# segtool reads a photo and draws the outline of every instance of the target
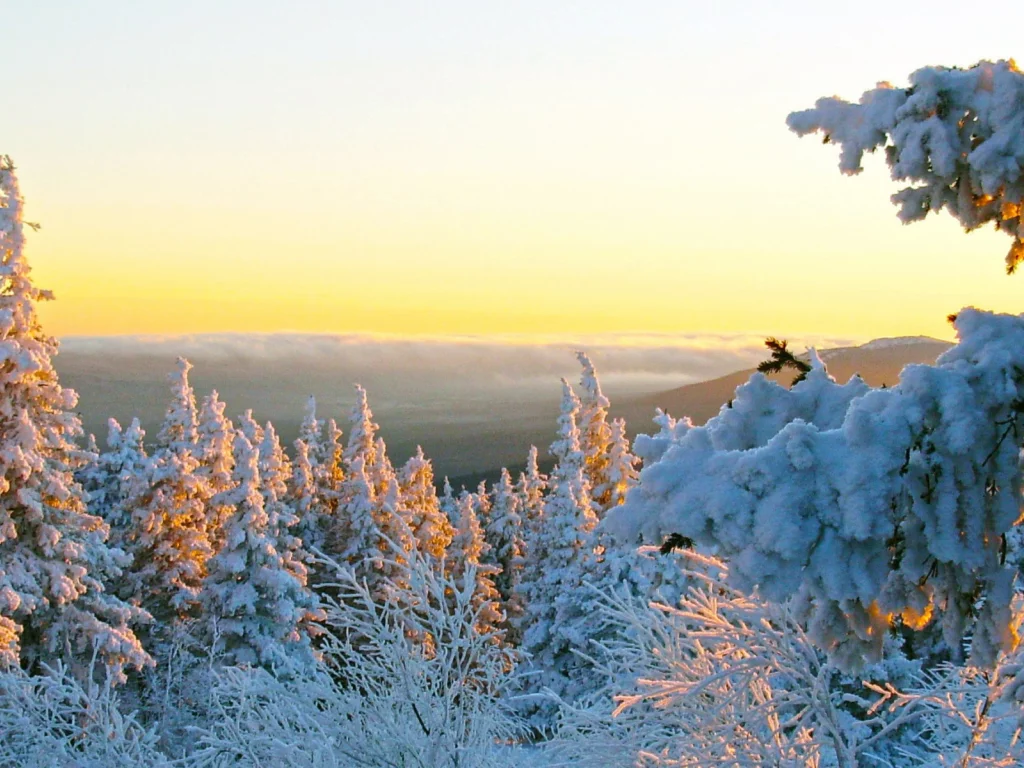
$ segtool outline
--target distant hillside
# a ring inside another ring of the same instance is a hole
[[[857,347],[838,348],[819,352],[830,374],[840,382],[844,382],[857,373],[871,386],[894,385],[898,383],[900,370],[906,365],[915,363],[932,364],[938,356],[951,347],[950,343],[926,337],[904,337],[892,339],[879,339]],[[732,398],[736,388],[754,373],[756,369],[747,369],[718,378],[638,398],[626,408],[630,411],[659,407],[676,417],[688,416],[697,424],[702,424],[719,412],[720,408]],[[769,377],[787,384],[792,381],[793,373]]]

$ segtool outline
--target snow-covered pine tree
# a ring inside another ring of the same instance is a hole
[[[451,525],[453,529],[457,525],[459,517],[457,500],[449,479],[446,475],[442,488],[442,492],[439,501],[439,508]]]
[[[458,520],[454,536],[448,549],[447,565],[450,576],[458,592],[472,591],[476,628],[481,634],[498,633],[499,627],[506,621],[500,606],[500,596],[494,585],[493,578],[498,572],[498,568],[483,561],[488,548],[476,510],[478,503],[476,494],[464,493],[457,502]],[[474,579],[472,585],[465,580],[470,576]]]
[[[704,426],[690,428],[671,442],[661,459],[644,467],[636,491],[606,518],[608,528],[633,543],[638,534],[657,545],[665,534],[678,533],[730,559],[730,580],[741,590],[757,589],[767,601],[792,601],[815,643],[843,667],[854,669],[878,658],[885,633],[894,625],[935,639],[926,644],[957,659],[969,632],[974,663],[988,667],[1001,651],[1017,646],[1016,619],[1012,606],[1014,569],[1004,563],[1001,542],[1020,517],[1020,444],[1024,374],[1024,319],[963,309],[955,320],[960,342],[931,366],[907,366],[896,387],[872,391],[858,378],[843,386],[832,381],[815,355],[807,379],[788,391],[757,374],[737,391],[733,404]]]
[[[232,439],[235,431],[231,422],[225,415],[225,403],[219,399],[218,391],[214,390],[204,398],[199,411],[197,432],[198,436],[197,455],[199,462],[197,473],[206,480],[212,499],[207,508],[207,534],[213,552],[218,551],[223,542],[223,523],[232,512],[231,507],[212,501],[231,487],[233,463]]]
[[[441,510],[434,482],[433,472],[430,460],[425,457],[422,448],[418,446],[416,455],[410,458],[403,467],[399,476],[400,500],[401,511],[416,541],[416,548],[435,563],[443,559],[454,534],[454,530],[445,513]]]
[[[581,449],[584,455],[584,472],[591,489],[591,499],[599,520],[612,505],[613,487],[609,476],[612,440],[612,429],[606,420],[610,402],[602,392],[595,368],[588,355],[580,350],[576,356],[583,369],[580,381],[580,411],[578,419]]]
[[[351,411],[350,418],[351,426],[347,446],[344,450],[343,455],[344,464],[346,469],[350,468],[358,457],[362,459],[364,472],[370,473],[377,463],[376,448],[376,435],[378,427],[373,421],[373,417],[368,402],[366,390],[361,385],[355,385],[357,400]]]
[[[341,496],[341,489],[345,474],[344,446],[342,442],[342,431],[337,425],[334,419],[328,419],[325,426],[322,454],[322,459],[316,467],[317,484],[323,505],[326,509],[328,514],[332,514],[340,502]]]
[[[116,679],[125,666],[143,667],[151,662],[130,626],[143,615],[107,592],[103,583],[118,579],[121,560],[106,544],[108,528],[101,518],[87,513],[83,491],[72,475],[86,457],[73,442],[82,435],[80,420],[74,412],[77,394],[61,387],[51,361],[59,345],[42,331],[36,312],[36,302],[53,297],[33,284],[24,250],[22,200],[11,159],[0,159],[0,343],[6,363],[0,371],[0,663],[37,669],[41,664],[71,657],[86,660],[94,649]]]
[[[246,409],[238,418],[238,427],[243,433],[252,445],[259,446],[262,442],[264,437],[264,433],[263,429],[254,417],[252,409]]]
[[[626,424],[624,419],[618,418],[612,421],[612,433],[607,476],[608,480],[608,495],[606,511],[623,503],[627,493],[636,483],[639,474],[637,467],[639,460],[630,450],[630,443],[626,434]]]
[[[300,424],[297,439],[306,445],[311,466],[316,467],[322,463],[324,458],[323,431],[324,427],[323,421],[318,419],[316,413],[317,404],[314,396],[310,395],[307,401],[302,422]]]
[[[483,562],[493,565],[499,570],[494,577],[494,583],[500,596],[502,608],[506,616],[506,627],[510,630],[516,626],[523,612],[518,587],[524,563],[523,525],[520,513],[521,501],[513,486],[509,472],[506,468],[502,468],[500,479],[493,487],[493,501],[486,521],[485,538],[490,548],[484,553]],[[506,635],[510,642],[518,643],[517,632],[516,636]]]
[[[883,147],[892,178],[909,184],[891,197],[903,222],[923,220],[929,212],[947,210],[968,232],[990,222],[1014,239],[1006,258],[1007,272],[1013,272],[1024,259],[1024,220],[1021,216],[1024,193],[1021,159],[1024,155],[1024,135],[1020,128],[1024,112],[1024,75],[1012,60],[994,62],[982,61],[969,68],[925,67],[911,74],[908,88],[895,88],[886,82],[864,93],[856,105],[836,97],[820,98],[813,108],[789,114],[786,124],[800,136],[821,131],[826,142],[841,147],[839,169],[847,175],[861,173],[863,154]]]
[[[213,553],[207,534],[207,508],[211,495],[207,479],[199,473],[197,417],[194,395],[187,378],[192,365],[180,357],[175,370],[170,376],[172,398],[158,437],[156,450],[151,458],[148,489],[133,507],[129,546],[134,559],[130,582],[125,585],[128,595],[142,604],[156,619],[158,628],[165,629],[170,621],[196,613],[207,561]]]
[[[141,426],[138,418],[134,418],[128,428],[123,430],[117,421],[111,417],[108,421],[107,449],[99,455],[94,485],[88,489],[90,511],[103,517],[110,528],[108,543],[114,547],[125,548],[132,523],[132,508],[147,491],[150,466],[144,443],[145,432]]]
[[[293,662],[308,664],[313,660],[309,645],[308,625],[318,614],[315,598],[306,587],[304,566],[278,550],[278,540],[266,509],[259,469],[259,451],[239,430],[234,440],[235,466],[232,489],[227,492],[234,512],[225,524],[225,542],[220,552],[211,559],[202,594],[203,626],[209,640],[229,663],[278,667]]]
[[[560,411],[558,437],[550,449],[557,462],[550,479],[549,493],[544,502],[544,522],[538,536],[531,543],[530,560],[533,570],[524,570],[520,590],[526,599],[522,648],[531,656],[529,685],[534,692],[548,689],[560,695],[572,696],[571,679],[580,663],[562,626],[563,620],[580,610],[575,602],[582,598],[582,562],[597,520],[592,507],[577,423],[580,403],[568,382],[563,380],[563,397]],[[530,714],[531,725],[546,730],[552,726],[555,708],[552,702],[543,699]]]

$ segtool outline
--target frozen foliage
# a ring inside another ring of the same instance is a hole
[[[196,612],[207,561],[214,551],[208,538],[207,506],[212,496],[207,476],[199,472],[197,415],[193,391],[188,381],[189,362],[179,357],[176,369],[170,376],[172,396],[157,442],[158,447],[150,463],[147,489],[132,505],[132,523],[128,543],[134,561],[127,588],[128,594],[138,602],[144,601],[160,626],[169,620]]]
[[[525,544],[523,534],[523,523],[520,513],[522,505],[521,497],[515,492],[508,469],[502,468],[500,478],[493,488],[493,499],[485,525],[485,537],[491,548],[484,554],[484,561],[497,567],[498,571],[493,580],[500,596],[503,610],[506,615],[506,627],[516,627],[523,608],[518,589],[524,565]],[[514,633],[510,639],[517,640]]]
[[[215,498],[231,488],[233,463],[232,444],[234,428],[231,422],[225,415],[225,403],[219,399],[219,393],[215,390],[203,400],[198,416],[197,439],[197,456],[199,463],[196,472],[205,480],[211,497]],[[223,542],[223,525],[231,511],[225,504],[211,502],[207,509],[206,528],[212,551],[217,551]]]
[[[415,539],[417,549],[436,561],[442,560],[454,534],[454,530],[445,513],[441,511],[434,483],[433,470],[421,447],[417,447],[417,453],[406,462],[399,475],[399,488],[401,513]]]
[[[143,613],[109,595],[103,581],[117,579],[124,560],[106,545],[108,529],[102,518],[87,513],[83,491],[73,475],[91,456],[83,454],[73,441],[83,433],[76,413],[77,394],[60,386],[51,359],[57,351],[57,342],[42,332],[36,313],[36,302],[53,297],[33,284],[24,251],[22,201],[10,158],[0,158],[0,356],[4,360],[0,370],[0,665],[37,666],[41,659],[84,657],[97,648],[116,678],[124,665],[142,666],[150,662],[130,627]]]
[[[1011,273],[1024,258],[1024,221],[1020,216],[1024,197],[1024,74],[1011,61],[983,61],[969,68],[924,67],[911,74],[909,88],[895,88],[886,82],[863,94],[856,105],[835,97],[818,99],[814,108],[789,114],[788,126],[800,135],[821,131],[826,141],[841,146],[840,171],[849,174],[860,173],[863,154],[883,147],[893,179],[909,183],[892,197],[904,223],[922,219],[931,211],[948,210],[968,231],[991,221],[1014,239],[1005,261]]]
[[[489,548],[477,515],[474,494],[463,494],[457,503],[458,516],[453,537],[448,549],[445,564],[454,587],[454,598],[465,591],[471,593],[478,622],[478,630],[482,633],[497,636],[505,618],[500,606],[500,595],[494,585],[493,577],[501,571],[498,567],[482,562]]]
[[[526,603],[522,648],[530,658],[530,688],[535,694],[551,691],[559,695],[572,696],[568,689],[580,663],[564,630],[568,617],[579,611],[581,565],[596,519],[592,507],[576,419],[581,405],[569,384],[563,380],[563,394],[558,436],[550,451],[559,460],[551,476],[549,493],[544,500],[543,524],[528,544],[532,568],[525,569],[519,590]],[[536,708],[530,719],[535,727],[546,730],[551,725],[552,701],[536,697],[530,705]]]
[[[724,563],[689,552],[684,572],[693,584],[677,605],[647,604],[624,591],[608,591],[601,596],[601,611],[622,629],[602,648],[609,679],[630,675],[633,681],[613,694],[614,711],[606,695],[563,709],[557,752],[571,764],[676,766],[747,765],[807,766],[832,765],[849,768],[860,765],[1001,766],[1018,765],[1024,753],[1017,737],[1020,720],[1018,664],[1010,663],[994,673],[945,665],[928,674],[896,652],[887,667],[868,668],[861,677],[845,680],[808,638],[801,624],[785,606],[766,603],[728,586]],[[897,688],[890,678],[900,678],[906,687]]]
[[[258,451],[240,431],[234,441],[235,464],[234,485],[225,501],[234,511],[225,524],[223,548],[211,559],[202,594],[204,620],[212,647],[230,664],[284,666],[293,661],[309,663],[311,659],[306,625],[318,616],[314,597],[306,588],[306,568],[287,552],[279,552],[279,537],[266,509],[267,501],[261,491]]]
[[[212,723],[197,730],[198,748],[192,759],[195,766],[270,765],[313,767],[364,766],[371,768],[482,768],[504,764],[494,743],[515,736],[515,723],[500,701],[510,683],[513,656],[488,633],[479,633],[480,609],[470,588],[463,589],[437,572],[428,559],[418,553],[407,559],[403,553],[400,580],[388,586],[408,593],[408,606],[377,602],[373,593],[349,570],[340,568],[335,589],[339,599],[328,609],[327,634],[322,646],[325,665],[306,675],[282,679],[260,670],[226,669],[213,690]]]
[[[86,487],[89,511],[104,518],[110,528],[109,543],[114,546],[123,547],[131,521],[131,503],[145,492],[149,468],[149,463],[144,444],[145,431],[141,427],[136,417],[125,431],[115,419],[109,419],[108,424],[107,450],[98,455]]]
[[[138,766],[169,766],[171,762],[157,749],[157,736],[153,731],[145,728],[131,715],[126,715],[109,679],[100,684],[90,679],[84,683],[59,664],[43,673],[32,677],[17,669],[0,674],[0,766],[32,766],[39,768],[131,768]]]
[[[612,428],[607,422],[607,411],[611,404],[601,390],[596,371],[589,357],[583,352],[577,352],[577,358],[583,369],[580,381],[580,409],[577,420],[579,427],[581,449],[584,455],[584,472],[591,491],[591,500],[596,514],[600,517],[613,505],[614,487],[610,477],[610,450],[612,442]]]
[[[878,658],[887,629],[896,623],[913,630],[940,631],[948,652],[957,659],[963,640],[970,636],[973,662],[991,666],[1000,650],[1011,651],[1018,642],[1010,608],[1014,570],[1002,561],[1003,538],[1020,517],[1020,455],[1024,407],[1024,319],[966,309],[955,320],[960,343],[942,356],[935,367],[915,365],[904,368],[898,387],[870,391],[859,379],[841,387],[826,375],[819,361],[805,380],[788,391],[757,375],[737,391],[733,404],[703,427],[687,429],[672,439],[661,458],[645,467],[635,492],[606,518],[607,528],[629,543],[639,535],[655,544],[675,532],[716,550],[730,562],[731,583],[745,591],[756,589],[771,602],[794,600],[794,608],[808,623],[810,637],[843,667],[852,668]]]

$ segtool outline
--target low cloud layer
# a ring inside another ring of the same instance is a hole
[[[469,337],[403,338],[386,336],[310,334],[211,334],[175,337],[153,336],[70,337],[61,341],[64,354],[113,360],[128,357],[158,358],[171,361],[180,354],[199,366],[202,362],[285,362],[335,368],[355,376],[368,375],[377,380],[390,374],[397,376],[457,377],[511,382],[527,379],[557,379],[563,376],[573,377],[578,369],[573,352],[583,349],[590,354],[603,378],[611,385],[617,383],[632,391],[680,385],[713,377],[746,367],[764,357],[763,337],[750,335],[666,334],[632,334],[526,339],[514,337]],[[795,341],[795,349],[810,344],[821,347],[847,346],[861,341],[847,338],[815,338]]]

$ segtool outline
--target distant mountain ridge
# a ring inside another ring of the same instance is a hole
[[[876,339],[859,346],[821,350],[819,354],[829,373],[837,380],[843,383],[857,373],[872,387],[892,386],[898,383],[900,371],[908,364],[933,364],[938,356],[954,345],[949,342],[922,336]],[[649,409],[659,407],[676,417],[688,416],[696,424],[702,424],[718,413],[722,406],[732,398],[736,388],[747,380],[756,370],[751,368],[706,381],[688,385],[638,398],[630,409],[645,407]],[[787,385],[791,383],[794,375],[791,371],[768,377]],[[797,357],[807,358],[806,353]]]

